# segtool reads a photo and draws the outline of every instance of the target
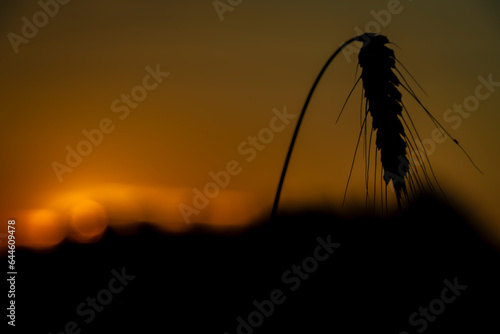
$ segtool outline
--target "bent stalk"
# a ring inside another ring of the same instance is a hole
[[[312,86],[310,91],[307,97],[296,126],[291,141],[281,174],[280,179],[275,197],[273,206],[272,210],[271,219],[272,221],[276,217],[282,188],[291,156],[295,142],[297,138],[300,127],[307,108],[315,89],[329,65],[338,54],[349,44],[360,39],[360,35],[356,37],[352,38],[341,45],[332,55],[327,61],[321,70]]]

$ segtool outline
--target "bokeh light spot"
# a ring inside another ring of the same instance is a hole
[[[98,241],[104,233],[108,224],[108,217],[105,208],[100,204],[91,200],[85,200],[80,202],[71,209],[70,220],[70,225],[71,229],[70,238],[78,242],[87,243]]]

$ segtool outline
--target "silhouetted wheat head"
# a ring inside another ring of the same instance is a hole
[[[367,33],[349,40],[339,47],[328,60],[317,77],[310,91],[298,120],[284,164],[273,207],[272,218],[276,216],[281,191],[292,152],[305,112],[316,87],[326,69],[339,52],[349,44],[356,41],[363,42],[358,58],[361,73],[342,108],[339,117],[342,113],[350,96],[361,80],[364,93],[364,102],[362,106],[362,116],[361,127],[344,195],[345,199],[356,156],[361,139],[364,134],[364,149],[366,192],[366,202],[372,197],[374,207],[378,191],[380,191],[381,205],[387,207],[387,188],[391,182],[399,208],[420,191],[429,190],[435,193],[440,193],[445,196],[436,178],[426,152],[419,143],[421,139],[411,117],[402,100],[401,90],[405,91],[419,104],[435,125],[442,133],[447,135],[463,150],[456,140],[445,130],[420,101],[413,90],[395,64],[399,64],[413,80],[413,77],[397,59],[393,50],[387,46],[390,42],[385,36]],[[372,139],[375,132],[375,150],[373,167],[374,171],[374,181],[370,182],[370,175]],[[380,155],[380,178],[377,173],[378,155]],[[381,183],[377,190],[377,183],[378,178]]]
[[[370,42],[363,46],[359,54],[359,64],[362,69],[361,78],[368,106],[367,110],[372,116],[371,135],[376,129],[376,138],[375,145],[380,154],[380,160],[384,171],[383,178],[387,186],[392,180],[398,203],[399,204],[402,197],[407,195],[406,179],[408,175],[409,165],[409,160],[406,155],[407,139],[404,128],[400,118],[402,114],[401,93],[398,89],[400,82],[393,70],[396,65],[394,51],[385,45],[389,42],[386,36],[371,36]]]
[[[384,35],[366,34],[359,37],[364,41],[358,57],[359,65],[362,69],[360,77],[363,87],[365,102],[364,117],[361,130],[365,135],[364,148],[365,146],[366,194],[366,199],[369,199],[369,183],[370,157],[373,133],[375,132],[375,160],[373,164],[375,172],[373,186],[373,200],[376,200],[377,180],[376,170],[377,164],[377,157],[380,153],[380,161],[383,180],[386,187],[380,186],[382,206],[383,206],[384,192],[387,204],[387,195],[384,191],[391,182],[395,193],[399,208],[402,201],[407,201],[409,193],[414,193],[417,188],[422,189],[425,183],[430,189],[434,190],[428,171],[434,176],[432,168],[424,152],[418,150],[415,137],[419,137],[417,131],[408,124],[413,124],[408,113],[409,123],[405,118],[403,112],[404,105],[400,88],[408,89],[410,94],[414,94],[407,82],[396,67],[397,60],[394,51],[388,47],[389,41]],[[420,155],[415,157],[417,163],[409,160],[414,158],[409,156],[407,148],[417,149]],[[416,168],[416,164],[422,166],[420,175]],[[371,121],[367,119],[368,114],[372,116]],[[402,80],[409,86],[407,87],[400,81]],[[413,174],[409,174],[412,167]],[[366,136],[369,130],[369,137]],[[398,73],[402,79],[398,78]],[[425,166],[425,161],[429,163]]]

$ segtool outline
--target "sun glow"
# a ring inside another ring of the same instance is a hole
[[[90,200],[86,200],[79,203],[71,209],[70,224],[71,230],[70,237],[76,241],[85,243],[97,241],[103,234],[107,226],[108,221],[106,211],[104,207],[98,203]]]
[[[16,232],[23,245],[38,249],[42,249],[51,248],[59,244],[64,238],[66,234],[66,227],[60,214],[53,210],[47,209],[27,211],[24,216],[25,224],[23,224],[23,218],[18,220],[21,224],[19,230]]]
[[[186,224],[179,209],[180,203],[190,203],[192,199],[192,189],[141,186],[118,184],[110,184],[96,187],[90,187],[71,192],[63,192],[49,196],[34,209],[21,211],[16,214],[16,221],[19,228],[16,234],[19,245],[41,250],[51,250],[66,239],[71,242],[84,243],[97,242],[104,234],[108,228],[120,234],[135,233],[142,223],[151,224],[168,233],[184,233],[197,226],[203,225],[214,230],[245,226],[254,220],[260,213],[257,209],[257,199],[244,192],[221,190],[219,195],[211,200],[207,207],[199,210],[199,214],[193,215],[193,223]]]

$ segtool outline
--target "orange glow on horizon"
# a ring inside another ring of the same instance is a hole
[[[70,233],[70,238],[81,243],[96,242],[102,236],[108,224],[108,220],[105,208],[101,205],[93,201],[87,200],[77,204],[77,205],[71,209],[70,226],[72,230]]]
[[[49,249],[54,247],[63,241],[67,233],[67,227],[59,213],[53,210],[47,209],[26,211],[25,214],[20,216],[16,221],[16,234],[17,244],[36,249]]]
[[[184,188],[164,188],[111,184],[103,186],[92,187],[76,192],[66,192],[50,198],[40,205],[44,209],[28,210],[20,211],[16,216],[18,245],[24,246],[36,249],[50,249],[58,245],[66,238],[72,242],[83,243],[97,242],[109,227],[118,233],[133,233],[141,223],[152,224],[165,232],[174,233],[186,232],[195,226],[202,225],[216,229],[222,229],[245,226],[250,223],[259,215],[258,206],[255,198],[242,192],[221,190],[219,195],[211,200],[206,208],[199,210],[199,214],[193,216],[193,222],[188,224],[184,221],[179,209],[179,204],[184,203],[192,206],[192,190]]]

